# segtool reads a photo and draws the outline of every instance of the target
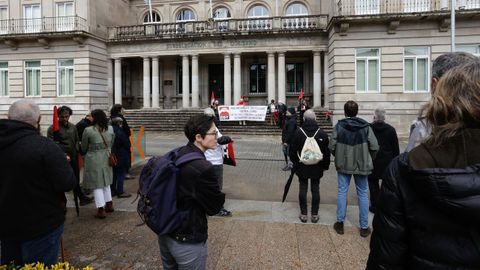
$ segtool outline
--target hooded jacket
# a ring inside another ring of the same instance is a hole
[[[66,158],[65,154],[56,143],[45,137],[40,136],[33,126],[20,121],[1,119],[0,124],[0,216],[2,220],[0,224],[0,239],[7,239],[23,241],[35,239],[52,231],[62,224],[65,219],[65,199],[64,192],[70,191],[74,186],[76,181],[73,171]]]
[[[373,168],[373,159],[379,149],[378,143],[369,123],[362,119],[357,117],[349,117],[338,121],[333,130],[329,145],[330,150],[335,157],[335,165],[338,172],[348,174],[369,175]]]
[[[294,113],[290,116],[287,116],[286,119],[285,125],[282,131],[282,143],[286,143],[289,144],[291,143],[294,136],[295,132],[297,128],[296,115],[296,113]]]
[[[371,176],[377,179],[381,179],[385,170],[393,159],[394,158],[399,155],[399,146],[397,134],[395,128],[388,124],[383,121],[376,121],[371,124],[371,127],[378,142],[379,146],[379,150],[376,155],[373,161],[373,165],[374,167]]]
[[[456,137],[439,147],[435,148],[423,143],[409,153],[405,153],[394,159],[389,167],[384,179],[373,224],[373,232],[370,245],[370,253],[367,265],[368,270],[377,269],[480,269],[480,152],[477,147],[480,143],[480,130],[476,130],[465,136]]]

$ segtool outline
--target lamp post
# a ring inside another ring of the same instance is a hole
[[[455,18],[456,0],[451,0],[451,52],[455,52]]]

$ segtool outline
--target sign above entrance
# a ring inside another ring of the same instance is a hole
[[[267,110],[267,106],[218,106],[218,112],[220,121],[265,121],[266,114]]]
[[[173,42],[167,44],[167,49],[188,49],[192,48],[196,49],[203,48],[207,49],[210,48],[236,48],[253,47],[257,45],[257,40],[232,40],[228,41],[220,40],[216,40],[214,41],[206,41],[184,42]]]

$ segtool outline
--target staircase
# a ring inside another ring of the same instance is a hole
[[[126,110],[126,118],[129,124],[133,128],[137,128],[142,125],[144,126],[146,131],[167,132],[183,132],[184,125],[191,116],[203,113],[203,109],[191,109],[148,109]],[[238,121],[222,121],[219,127],[223,134],[241,134],[264,135],[281,135],[281,129],[277,126],[270,125],[270,116],[268,113],[265,122],[259,122],[247,121],[245,126],[240,126]],[[331,120],[326,120],[326,110],[322,108],[314,109],[317,116],[317,121],[320,127],[328,134],[330,134],[332,130]],[[299,123],[299,119],[297,119],[297,123]]]

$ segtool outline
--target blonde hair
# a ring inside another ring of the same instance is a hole
[[[430,101],[424,107],[425,115],[427,119],[432,126],[432,134],[426,141],[435,146],[439,146],[448,139],[458,134],[462,129],[470,127],[478,127],[480,123],[480,60],[477,60],[454,68],[450,70],[442,76]]]

